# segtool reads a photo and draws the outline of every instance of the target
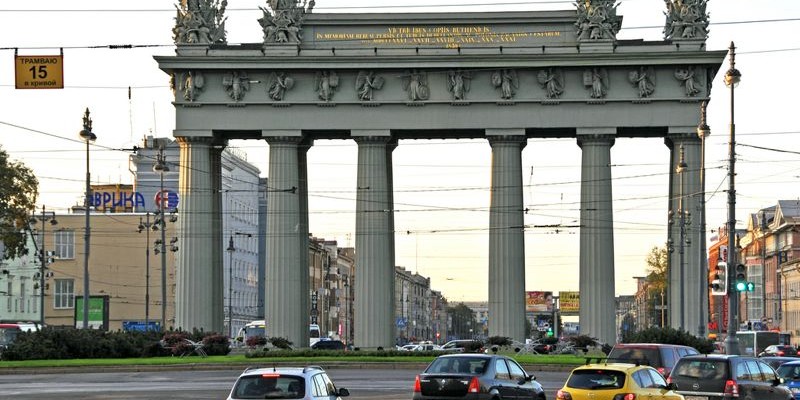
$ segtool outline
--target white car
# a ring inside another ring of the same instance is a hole
[[[246,369],[239,377],[233,387],[227,399],[232,400],[257,399],[292,399],[315,400],[339,400],[343,397],[349,396],[349,391],[344,388],[337,388],[322,368],[317,366],[309,366],[305,367],[283,367]]]

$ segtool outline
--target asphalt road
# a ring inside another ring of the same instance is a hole
[[[225,399],[240,370],[193,371],[166,370],[151,372],[98,372],[31,374],[0,374],[0,399],[39,400],[71,399],[94,400],[172,399],[187,400]],[[346,388],[352,393],[348,399],[410,399],[414,378],[419,371],[410,369],[342,369],[336,368],[327,370],[336,386]],[[561,387],[568,374],[564,372],[536,372],[537,379],[545,388],[549,399],[554,399],[556,390]]]

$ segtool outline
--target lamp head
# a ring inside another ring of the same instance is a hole
[[[724,79],[725,85],[728,87],[737,87],[741,79],[741,74],[739,70],[735,68],[730,68],[726,73]]]
[[[79,133],[80,136],[84,141],[89,142],[89,141],[93,142],[98,138],[92,131],[92,121],[90,117],[90,113],[88,108],[87,108],[83,117],[83,129]]]
[[[167,165],[162,161],[164,160],[159,159],[157,163],[154,164],[153,169],[154,172],[159,173],[169,172],[169,169]]]

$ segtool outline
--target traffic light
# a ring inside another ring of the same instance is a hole
[[[715,267],[715,273],[712,280],[710,285],[711,287],[712,295],[721,295],[723,296],[727,294],[727,286],[728,286],[726,270],[727,268],[727,263],[721,262]]]
[[[749,292],[754,292],[755,285],[754,282],[747,282],[746,285],[746,291]]]
[[[748,286],[747,283],[746,269],[745,265],[741,264],[737,264],[735,267],[735,283],[736,291],[741,292],[747,291]]]

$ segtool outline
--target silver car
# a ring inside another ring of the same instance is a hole
[[[337,389],[324,370],[317,366],[306,366],[308,367],[263,368],[247,369],[240,375],[233,387],[227,399],[231,400],[248,399],[293,399],[316,400],[339,400],[343,397],[349,396],[349,391],[344,388]]]

